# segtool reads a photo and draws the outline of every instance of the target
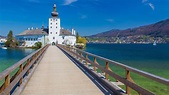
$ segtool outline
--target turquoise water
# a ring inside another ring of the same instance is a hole
[[[127,65],[152,73],[166,78],[169,78],[169,44],[158,44],[155,46],[154,46],[151,44],[87,44],[85,51],[101,56],[115,61],[120,62]]]
[[[17,62],[28,55],[34,51],[36,50],[28,49],[4,49],[0,48],[0,72],[4,71],[4,70]]]

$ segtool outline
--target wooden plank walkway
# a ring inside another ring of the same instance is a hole
[[[39,64],[39,65],[32,76],[22,93],[22,95],[103,95],[103,94],[100,90],[75,64],[60,50],[55,46],[49,46],[43,58]]]

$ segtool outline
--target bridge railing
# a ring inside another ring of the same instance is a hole
[[[34,70],[35,64],[36,66],[38,62],[39,62],[43,55],[45,51],[48,47],[48,45],[47,45],[42,48],[29,55],[18,62],[16,63],[12,66],[8,68],[4,71],[1,73],[0,74],[0,81],[3,82],[1,86],[0,84],[0,95],[9,95],[13,93],[17,87],[21,87],[22,83],[25,86],[24,80],[30,80],[26,78],[28,77],[26,76],[30,76],[29,72],[30,74],[33,68]]]
[[[139,70],[135,68],[133,68],[129,66],[122,64],[118,62],[113,61],[99,56],[89,53],[79,49],[72,47],[60,45],[57,46],[59,47],[70,55],[76,59],[80,60],[83,63],[85,63],[85,66],[89,66],[92,65],[93,69],[91,69],[95,72],[99,72],[97,71],[101,70],[101,72],[104,72],[105,80],[109,80],[110,82],[110,77],[113,77],[115,80],[120,82],[124,84],[126,89],[124,93],[130,95],[131,93],[131,89],[135,91],[140,95],[155,95],[155,93],[144,88],[135,83],[131,76],[131,72],[147,78],[151,80],[161,84],[166,85],[166,89],[163,91],[169,92],[169,80],[152,74],[148,73],[144,71]],[[125,76],[123,77],[112,70],[110,66],[112,65],[116,65],[118,67],[122,68],[125,74]],[[100,61],[105,62],[105,65],[100,65],[98,60],[102,60]],[[118,93],[118,90],[117,93],[118,94],[124,94],[122,93]],[[114,89],[116,90],[118,89]],[[158,90],[157,88],[156,90]]]

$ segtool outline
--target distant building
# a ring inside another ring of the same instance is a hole
[[[5,43],[7,41],[6,37],[0,36],[0,43]]]
[[[68,30],[61,28],[60,23],[60,18],[58,16],[58,12],[56,10],[56,4],[54,4],[53,11],[51,14],[52,16],[49,20],[48,28],[44,28],[44,27],[43,25],[41,29],[35,28],[35,30],[32,26],[32,28],[28,28],[28,29],[21,33],[16,36],[17,40],[19,41],[21,46],[26,47],[31,47],[37,42],[42,42],[42,45],[49,44],[54,44],[52,45],[58,44],[62,44],[75,45],[76,39],[76,33],[74,29],[71,30],[71,32]]]
[[[36,29],[30,28],[32,29],[28,28],[28,30],[26,30],[23,32],[17,35],[16,38],[19,42],[20,44],[20,46],[27,47],[31,47],[37,42],[42,42],[43,45],[45,45],[47,41],[44,40],[47,39],[48,35],[48,31],[47,33],[48,29]]]

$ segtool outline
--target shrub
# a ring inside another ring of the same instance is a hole
[[[36,49],[38,49],[42,47],[42,43],[41,42],[37,42],[35,43],[33,48]]]

